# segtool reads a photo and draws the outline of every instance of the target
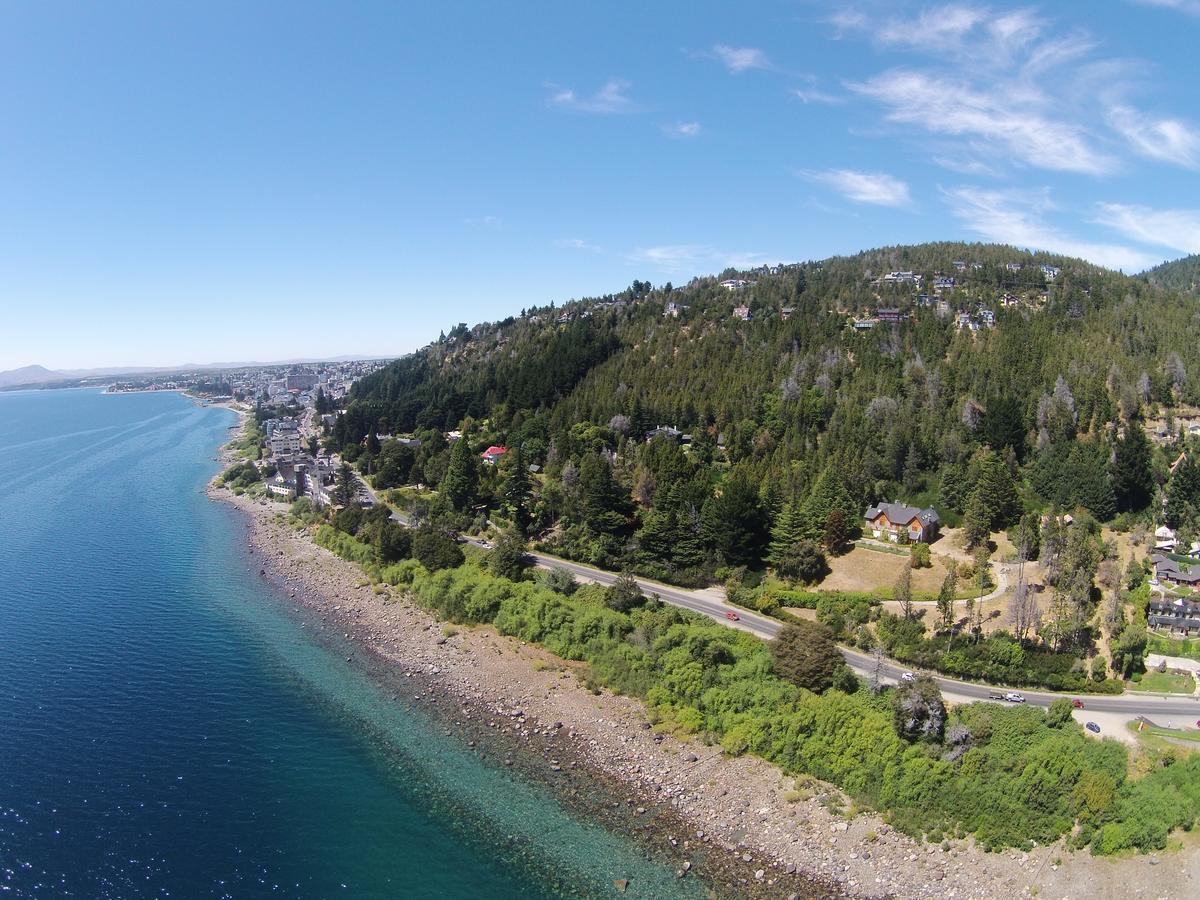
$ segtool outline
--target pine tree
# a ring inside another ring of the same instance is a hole
[[[824,547],[829,553],[839,554],[849,542],[852,533],[844,511],[838,508],[833,508],[826,517],[823,540]]]
[[[902,568],[901,573],[893,589],[893,600],[899,604],[904,619],[909,622],[913,617],[912,587],[911,580],[911,567],[906,565]]]
[[[788,500],[783,504],[775,518],[771,533],[768,559],[773,566],[778,566],[788,550],[805,536],[804,520],[800,506],[795,500]]]
[[[503,491],[503,499],[506,510],[513,521],[518,533],[523,537],[527,535],[532,518],[530,510],[530,503],[532,496],[532,486],[530,474],[519,445],[506,454],[505,464],[506,476]]]
[[[972,492],[967,502],[962,524],[966,547],[971,550],[987,542],[990,532],[990,518],[988,509],[980,492],[977,490]]]
[[[1118,511],[1138,511],[1148,506],[1154,492],[1154,480],[1150,465],[1150,444],[1140,423],[1135,419],[1128,423],[1122,436],[1116,443],[1111,469],[1112,482]]]
[[[951,559],[948,568],[948,572],[941,586],[937,600],[937,607],[940,615],[943,628],[948,629],[952,628],[954,617],[954,603],[957,590],[957,563]]]
[[[1012,473],[998,454],[988,448],[978,452],[972,462],[972,473],[975,486],[974,491],[980,498],[986,511],[989,530],[1000,530],[1013,523],[1020,512],[1020,503]]]
[[[841,510],[846,521],[852,521],[851,516],[863,510],[857,508],[841,478],[830,469],[826,469],[818,478],[802,508],[802,516],[804,521],[806,536],[816,541],[823,541],[825,524],[830,513],[835,509]]]
[[[1175,469],[1168,484],[1165,517],[1166,524],[1173,528],[1195,524],[1200,505],[1200,468],[1193,453],[1188,453]]]
[[[469,508],[474,501],[478,482],[478,467],[468,439],[465,435],[452,446],[446,471],[440,486],[440,491],[449,501],[455,510],[461,512]]]

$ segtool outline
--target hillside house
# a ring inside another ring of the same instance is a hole
[[[492,465],[496,464],[499,460],[507,451],[507,447],[493,445],[488,447],[481,455],[482,461],[486,464]]]
[[[1151,584],[1160,585],[1165,582],[1171,584],[1191,587],[1200,584],[1200,567],[1191,567],[1183,565],[1171,558],[1161,553],[1156,553],[1151,555],[1149,559],[1154,569],[1154,578]]]
[[[733,309],[733,315],[743,321],[751,321],[752,317],[751,309],[744,303]]]
[[[783,321],[787,321],[791,318],[794,313],[794,307],[782,307],[780,310],[780,316]]]
[[[877,317],[880,322],[900,323],[906,320],[909,317],[898,308],[880,308],[877,312]]]
[[[719,285],[729,291],[739,290],[754,284],[755,282],[743,279],[727,279],[719,282]]]
[[[686,305],[674,302],[668,302],[665,307],[664,312],[664,316],[668,317],[677,318],[690,307]]]
[[[908,541],[928,543],[935,539],[940,520],[938,514],[931,508],[920,509],[896,502],[897,503],[882,503],[869,507],[864,514],[864,530],[876,539],[897,542],[904,536]]]
[[[1165,628],[1172,634],[1178,633],[1186,637],[1200,632],[1200,603],[1180,598],[1170,598],[1163,596],[1151,597],[1147,619],[1148,626],[1155,629]]]
[[[1175,531],[1164,525],[1157,528],[1154,535],[1155,542],[1154,546],[1154,550],[1166,553],[1174,553],[1177,546],[1177,540]]]
[[[683,435],[681,431],[671,426],[660,425],[646,433],[646,440],[648,443],[652,441],[656,438],[661,437],[676,442],[680,441]]]
[[[1044,276],[1048,280],[1054,280],[1059,275],[1061,271],[1060,267],[1047,264],[1042,264],[1040,268]]]

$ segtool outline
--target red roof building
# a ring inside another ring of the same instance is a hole
[[[488,448],[481,455],[484,462],[489,464],[493,464],[503,455],[507,452],[507,448],[493,445]]]

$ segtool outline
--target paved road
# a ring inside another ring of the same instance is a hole
[[[727,604],[716,590],[695,591],[667,585],[638,577],[637,582],[647,594],[657,596],[660,600],[707,616],[724,625],[740,628],[768,641],[783,627],[780,621]],[[1140,715],[1151,716],[1160,721],[1167,716],[1189,723],[1200,720],[1200,702],[1194,696],[1114,695],[1082,695],[1086,710],[1118,713],[1132,717]],[[987,700],[999,690],[994,686],[965,682],[931,673],[946,699],[958,703]],[[619,576],[596,568],[540,553],[529,553],[539,566],[564,568],[580,579],[607,585],[615,582]],[[874,656],[843,647],[841,651],[850,667],[858,674],[870,678],[875,670],[876,662]],[[1063,694],[1018,689],[1031,705],[1046,706]],[[895,683],[908,668],[885,658],[881,665],[881,675],[884,681]],[[734,610],[740,619],[732,622],[725,614]]]
[[[773,638],[783,625],[778,620],[728,604],[721,589],[690,590],[638,577],[637,581],[646,594],[656,596],[662,601],[709,617],[721,624],[746,631],[766,640]],[[1142,715],[1161,721],[1166,717],[1189,723],[1200,723],[1200,700],[1193,695],[1168,696],[1127,694],[1114,696],[1086,694],[1082,696],[1086,710],[1116,713],[1132,718]],[[929,672],[947,700],[956,704],[990,700],[999,691],[996,686],[961,681]],[[618,580],[618,575],[595,567],[532,551],[527,554],[541,568],[563,568],[582,580],[610,586]],[[871,678],[876,670],[875,657],[843,646],[841,651],[849,667],[862,677]],[[895,684],[909,667],[884,658],[880,665],[881,680]],[[1027,703],[1045,707],[1063,695],[1019,688]],[[467,543],[486,548],[491,546],[486,542],[468,537]],[[404,524],[409,524],[399,513],[393,512],[392,518]],[[1007,571],[1000,571],[998,581],[1007,584]],[[739,617],[735,622],[726,617],[731,610]]]

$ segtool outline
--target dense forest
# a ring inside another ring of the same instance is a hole
[[[1169,466],[1190,439],[1172,416],[1200,403],[1200,319],[1195,298],[1073,259],[994,245],[945,243],[882,248],[851,256],[696,279],[681,287],[637,281],[621,293],[528,310],[499,322],[456,326],[434,343],[356,383],[328,441],[384,490],[422,484],[436,494],[416,494],[419,514],[463,528],[501,522],[560,555],[687,585],[725,582],[731,591],[755,588],[765,570],[794,584],[820,581],[828,556],[848,549],[868,504],[892,500],[935,509],[944,525],[961,525],[980,572],[986,572],[994,535],[1007,531],[1024,556],[1044,563],[1050,600],[1011,624],[1017,640],[1094,657],[1100,595],[1137,586],[1111,575],[1126,567],[1096,523],[1124,530],[1153,523],[1164,499],[1183,538],[1197,534],[1200,476],[1168,480]],[[1125,623],[1109,611],[1113,664],[1133,655],[1115,648]],[[493,444],[507,449],[495,465],[482,464],[479,454]],[[915,659],[936,653],[901,641]],[[1050,513],[1073,513],[1070,528]]]
[[[1200,288],[1200,253],[1177,260],[1167,262],[1146,271],[1143,275],[1151,284],[1168,289],[1196,293]]]

